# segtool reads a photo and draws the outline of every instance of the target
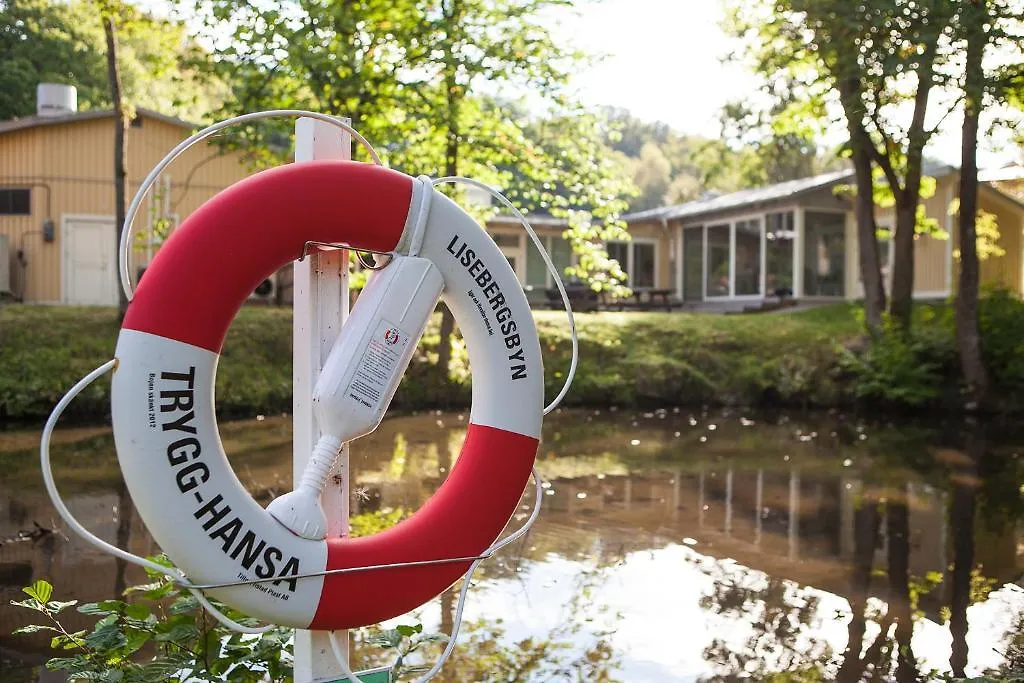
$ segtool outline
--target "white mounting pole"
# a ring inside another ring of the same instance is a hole
[[[349,311],[348,251],[310,249],[307,258],[294,264],[293,313],[293,481],[298,481],[320,435],[312,410],[312,388]],[[327,631],[296,630],[294,650],[294,681],[301,683],[342,678],[343,674],[332,653]],[[300,118],[295,125],[296,139],[295,162],[351,158],[351,136],[330,124],[310,118]],[[337,462],[335,473],[323,491],[322,502],[328,521],[327,536],[343,536],[348,534],[349,448],[345,445]],[[339,632],[339,641],[347,648],[347,632]],[[281,226],[285,229],[300,226]]]

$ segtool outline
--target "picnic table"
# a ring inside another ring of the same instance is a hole
[[[574,310],[582,312],[600,310],[637,310],[646,311],[663,309],[669,312],[682,304],[673,298],[674,290],[670,289],[652,288],[634,289],[629,297],[611,298],[604,294],[599,294],[588,287],[579,285],[567,285],[566,290]],[[550,288],[545,291],[548,304],[553,308],[561,308],[563,304],[558,289]]]
[[[669,311],[680,304],[673,299],[674,290],[658,288],[637,288],[632,290],[632,295],[628,297],[623,297],[607,302],[609,306],[622,310],[631,309],[647,311],[661,309]]]

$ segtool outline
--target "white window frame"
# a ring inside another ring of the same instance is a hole
[[[612,244],[625,244],[627,247],[627,264],[625,264],[625,268],[627,275],[627,286],[633,289],[639,289],[639,291],[646,291],[650,289],[659,289],[658,284],[660,281],[660,266],[659,241],[657,238],[636,236],[628,240],[611,240],[606,243],[606,247]],[[633,246],[637,244],[649,244],[653,246],[654,264],[654,274],[653,279],[654,283],[652,287],[638,288],[634,287],[634,278],[635,250]]]
[[[766,211],[738,215],[713,221],[706,221],[703,225],[704,232],[703,287],[703,299],[713,301],[757,301],[765,298],[766,238]],[[736,260],[736,224],[740,222],[747,222],[755,219],[759,223],[760,241],[760,270],[759,293],[751,294],[737,295],[735,286]],[[707,292],[708,242],[708,228],[722,226],[729,226],[729,261],[730,265],[729,286],[729,293],[725,295],[709,296]]]

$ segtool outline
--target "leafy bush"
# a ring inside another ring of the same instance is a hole
[[[852,377],[854,394],[859,399],[913,407],[921,407],[936,402],[949,385],[949,378],[958,372],[958,359],[954,332],[947,319],[919,325],[908,334],[887,323],[881,334],[860,353],[845,350],[840,366]]]
[[[69,680],[89,680],[110,683],[148,683],[168,680],[252,682],[283,682],[292,680],[292,630],[278,627],[258,636],[244,635],[227,629],[207,616],[194,597],[160,575],[153,583],[131,588],[125,593],[139,598],[132,602],[113,600],[78,605],[77,612],[100,617],[92,629],[70,632],[60,622],[59,615],[78,601],[52,601],[53,585],[41,580],[24,589],[28,599],[11,603],[43,614],[47,623],[23,627],[14,633],[52,632],[52,649],[67,651],[68,655],[48,660],[47,669],[65,671]],[[246,625],[258,625],[254,621],[219,604],[226,614]]]
[[[985,290],[984,295],[979,302],[979,319],[984,360],[993,382],[997,386],[1018,390],[1024,387],[1024,302],[1006,288],[991,288]]]

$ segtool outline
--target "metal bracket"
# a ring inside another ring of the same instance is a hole
[[[346,243],[331,243],[311,240],[305,242],[298,261],[302,261],[309,255],[310,246],[325,250],[348,249],[355,253],[360,265],[369,270],[381,270],[391,263],[394,258],[394,252],[388,252],[366,249],[360,249]],[[368,254],[386,256],[387,260],[380,264],[377,263],[375,258],[372,263],[367,261],[365,257]]]

